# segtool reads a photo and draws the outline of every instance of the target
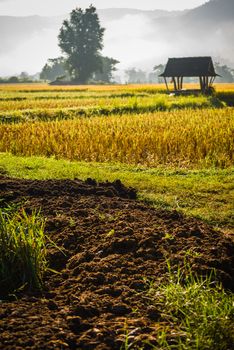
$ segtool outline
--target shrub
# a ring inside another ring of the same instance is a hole
[[[46,268],[46,250],[44,230],[44,220],[40,217],[39,213],[34,212],[30,215],[27,215],[24,209],[14,211],[7,209],[1,209],[0,212],[0,295],[3,297],[13,292],[17,289],[23,287],[41,289],[42,285],[42,278]]]

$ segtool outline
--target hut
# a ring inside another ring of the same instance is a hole
[[[183,91],[183,81],[184,77],[195,77],[199,78],[200,86],[199,92],[205,93],[209,92],[215,79],[218,75],[215,71],[212,59],[211,57],[184,57],[182,58],[169,58],[164,72],[159,76],[164,78],[167,89],[169,91],[168,83],[166,78],[171,78],[174,85],[174,92],[178,93]]]

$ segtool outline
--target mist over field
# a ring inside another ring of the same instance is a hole
[[[212,55],[214,59],[233,66],[234,62],[233,54],[234,50],[233,38],[234,34],[234,0],[213,0],[194,9],[179,11],[126,9],[115,8],[98,10],[101,23],[106,29],[104,37],[104,47],[103,54],[121,61],[118,66],[120,73],[131,66],[152,71],[154,64],[165,63],[168,57],[185,56],[200,56]],[[0,16],[0,36],[1,40],[0,53],[0,75],[11,75],[26,71],[32,74],[40,71],[48,58],[53,58],[61,55],[58,45],[57,36],[63,21],[69,14],[48,17],[38,16],[19,17]]]

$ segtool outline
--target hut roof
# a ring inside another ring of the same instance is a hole
[[[214,77],[218,75],[215,71],[212,59],[211,57],[186,57],[182,58],[169,58],[164,72],[159,76],[166,77],[175,77],[179,76],[190,77],[207,76]]]

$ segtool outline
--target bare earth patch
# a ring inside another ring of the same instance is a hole
[[[146,339],[156,345],[157,329],[156,325],[160,320],[160,315],[148,302],[145,292],[150,281],[162,282],[167,272],[166,260],[170,258],[171,266],[183,266],[186,258],[193,270],[204,275],[210,272],[214,267],[217,271],[217,277],[226,289],[234,290],[234,244],[232,240],[198,220],[185,217],[176,212],[162,211],[156,210],[145,204],[136,200],[135,190],[124,187],[120,181],[99,184],[90,179],[85,182],[78,180],[50,180],[42,181],[9,179],[2,176],[0,180],[0,190],[1,206],[20,202],[29,214],[32,209],[41,209],[41,213],[46,219],[46,233],[62,250],[49,246],[48,251],[49,266],[60,273],[47,273],[44,293],[25,293],[18,296],[18,300],[0,301],[0,349],[116,349],[120,349],[127,331],[140,346]]]

